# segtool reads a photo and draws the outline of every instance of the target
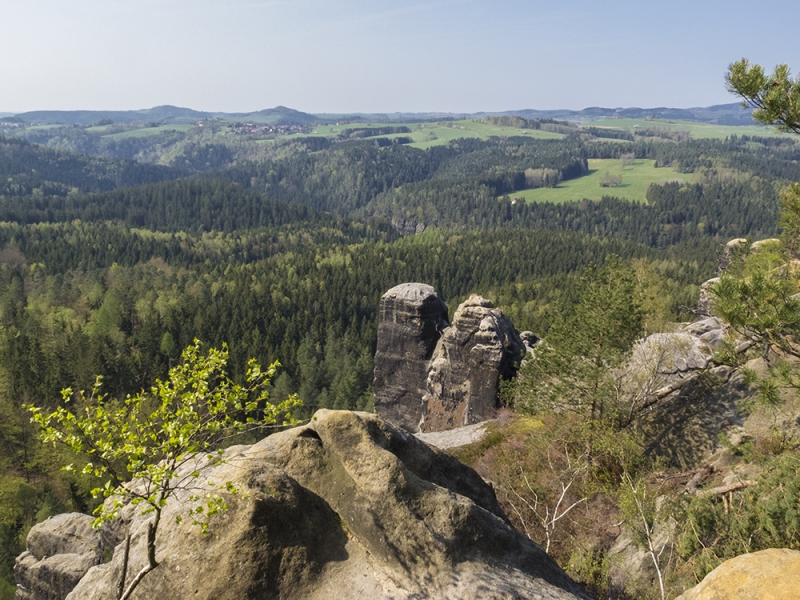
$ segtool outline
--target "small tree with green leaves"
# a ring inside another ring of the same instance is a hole
[[[295,423],[291,412],[301,404],[295,395],[275,405],[268,401],[270,381],[279,365],[276,361],[264,372],[253,358],[248,365],[244,384],[234,383],[227,374],[228,351],[226,346],[203,353],[200,342],[196,341],[182,352],[182,362],[171,369],[165,382],[158,380],[151,388],[117,402],[102,393],[102,381],[99,376],[91,391],[74,393],[69,387],[61,391],[64,404],[49,414],[31,404],[27,406],[41,430],[44,442],[64,443],[74,452],[89,459],[82,471],[104,480],[104,485],[91,491],[94,497],[108,499],[95,510],[95,528],[116,517],[126,503],[141,506],[142,514],[154,515],[147,523],[147,564],[126,583],[131,534],[125,539],[123,569],[117,592],[117,600],[127,600],[145,576],[159,565],[156,555],[156,536],[164,507],[180,491],[190,491],[188,515],[206,533],[211,516],[227,509],[224,494],[239,491],[231,482],[219,483],[215,493],[196,485],[201,470],[190,468],[198,456],[205,456],[210,465],[225,460],[221,446],[231,437],[252,430]]]

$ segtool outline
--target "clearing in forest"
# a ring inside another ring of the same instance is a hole
[[[582,127],[594,127],[624,130],[636,135],[640,130],[653,129],[660,129],[675,132],[681,131],[689,133],[693,139],[723,139],[735,135],[739,136],[746,135],[758,137],[788,137],[792,135],[778,132],[773,128],[759,125],[747,126],[721,125],[688,121],[651,119],[603,119],[597,121],[582,123]]]
[[[451,141],[462,138],[480,138],[485,140],[492,136],[503,137],[528,137],[542,139],[560,139],[565,137],[561,134],[538,130],[493,125],[482,120],[468,120],[415,123],[351,123],[344,125],[322,125],[315,128],[312,135],[323,136],[331,136],[336,135],[347,129],[370,127],[408,127],[412,132],[371,136],[375,138],[406,138],[410,137],[413,141],[409,146],[422,149],[434,146],[446,144]]]
[[[624,165],[620,159],[589,159],[589,174],[579,178],[560,182],[556,188],[541,188],[517,191],[507,195],[512,198],[522,199],[531,202],[549,202],[560,203],[585,199],[599,200],[604,196],[612,196],[637,202],[645,202],[647,189],[651,183],[661,183],[678,180],[687,182],[692,180],[693,175],[676,172],[670,168],[655,168],[655,160],[638,159],[629,165]],[[611,180],[615,177],[621,178],[620,184],[613,187],[601,187],[601,181],[605,180],[608,175]]]

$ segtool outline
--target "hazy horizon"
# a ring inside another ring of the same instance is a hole
[[[682,107],[661,105],[657,106],[587,106],[580,109],[569,109],[561,107],[551,108],[527,107],[498,110],[485,109],[467,113],[452,111],[404,111],[406,110],[369,112],[363,111],[322,111],[305,114],[326,115],[383,114],[387,115],[398,114],[423,114],[464,115],[468,116],[473,114],[519,112],[530,110],[546,112],[551,111],[569,111],[578,112],[591,109],[617,110],[636,109],[647,110],[670,109],[694,109],[737,104],[739,103],[735,101],[716,105],[698,106],[686,106]],[[242,111],[212,111],[192,106],[162,105],[153,106],[130,109],[64,109],[52,108],[38,109],[31,111],[14,111],[0,110],[0,116],[7,116],[35,112],[109,112],[144,111],[166,106],[172,106],[176,108],[193,110],[199,112],[215,114],[250,114],[262,111],[275,109],[280,107],[297,110],[292,106],[279,105]]]

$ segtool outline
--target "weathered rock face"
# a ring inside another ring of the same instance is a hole
[[[745,554],[728,560],[706,576],[701,583],[680,596],[675,600],[779,600],[797,598],[800,590],[800,552],[786,549],[771,549],[749,554]]]
[[[742,425],[745,416],[737,403],[749,393],[741,377],[728,366],[713,367],[711,360],[714,350],[723,342],[725,326],[715,317],[683,326],[677,332],[655,334],[639,342],[634,348],[624,381],[626,385],[642,386],[659,401],[645,414],[637,420],[636,427],[649,452],[667,459],[673,466],[683,469],[690,469],[705,463],[720,449],[719,432],[729,432]]]
[[[384,418],[411,431],[417,431],[424,414],[422,399],[425,391],[429,363],[443,331],[447,326],[447,308],[442,298],[434,288],[426,284],[408,283],[393,287],[381,297],[376,356],[374,362],[374,375],[375,411]]]
[[[425,415],[421,430],[425,432],[441,431],[484,421],[494,417],[498,406],[498,392],[500,380],[511,378],[525,353],[525,345],[509,320],[487,300],[474,295],[458,307],[452,325],[445,330],[437,345],[430,367],[423,404],[425,408]]]
[[[403,284],[388,291],[381,299],[374,381],[375,411],[382,417],[410,431],[442,431],[492,419],[498,406],[499,380],[511,378],[528,348],[508,319],[486,299],[474,296],[458,307],[452,326],[447,323],[447,310],[443,300],[432,287],[424,284]],[[527,331],[530,343],[539,339]]]
[[[101,532],[91,528],[92,517],[79,513],[69,513],[56,516],[34,526],[27,537],[27,550],[16,559],[15,576],[17,585],[16,600],[63,600],[92,566],[100,564],[103,560],[104,552],[114,550],[104,544]]]
[[[229,510],[211,521],[210,534],[204,537],[196,527],[176,524],[175,517],[186,512],[180,501],[167,505],[157,537],[159,567],[146,576],[132,597],[136,600],[159,598],[191,598],[199,600],[234,600],[291,598],[295,600],[465,599],[588,599],[543,550],[507,524],[491,488],[470,468],[371,414],[320,410],[309,425],[274,435],[254,445],[228,448],[223,465],[202,467],[202,480],[235,482],[243,493],[228,499]],[[69,600],[107,600],[120,577],[123,551],[118,545],[110,562],[92,567],[68,596]],[[144,539],[148,517],[129,510],[132,537],[130,573],[138,571],[145,559]],[[31,595],[38,600],[52,597]]]

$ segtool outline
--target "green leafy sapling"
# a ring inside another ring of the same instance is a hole
[[[170,369],[166,381],[157,380],[150,389],[116,402],[102,392],[102,378],[98,377],[89,393],[62,389],[63,404],[50,413],[32,405],[27,405],[44,441],[65,444],[74,452],[89,459],[81,472],[106,480],[102,486],[92,490],[93,497],[107,499],[95,511],[95,528],[119,516],[120,509],[128,503],[141,507],[141,513],[154,515],[147,523],[147,564],[126,584],[131,538],[130,532],[125,540],[123,570],[117,593],[117,600],[127,600],[143,578],[159,564],[156,558],[156,535],[165,506],[180,491],[189,492],[188,516],[207,534],[210,518],[227,508],[225,496],[239,491],[233,482],[207,483],[202,493],[194,493],[201,488],[196,485],[201,472],[199,459],[212,466],[225,460],[221,445],[233,436],[252,430],[295,424],[292,413],[302,402],[294,395],[279,403],[269,403],[270,381],[279,365],[276,361],[264,371],[253,358],[249,361],[244,384],[235,383],[227,374],[228,348],[203,350],[198,340],[182,352],[182,363]]]

